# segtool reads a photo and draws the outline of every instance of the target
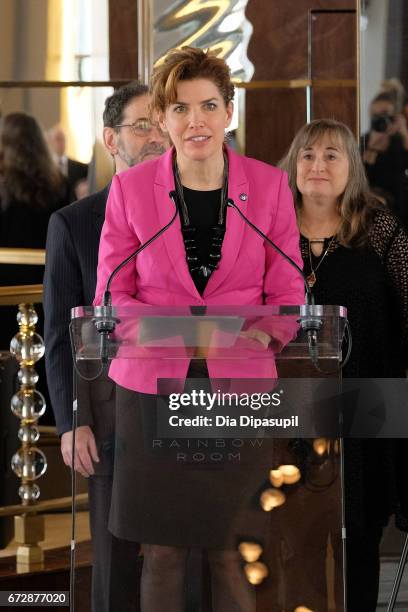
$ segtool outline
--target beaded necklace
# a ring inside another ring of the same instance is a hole
[[[213,271],[217,269],[221,258],[221,250],[225,232],[225,220],[227,203],[228,187],[228,158],[224,151],[223,185],[221,190],[219,214],[218,215],[218,223],[210,229],[210,249],[208,261],[201,261],[198,255],[197,238],[197,228],[191,226],[187,206],[184,197],[183,187],[181,183],[177,162],[175,156],[173,160],[173,168],[177,197],[180,208],[182,224],[182,233],[186,254],[186,258],[190,273],[193,279],[202,278],[208,279]]]

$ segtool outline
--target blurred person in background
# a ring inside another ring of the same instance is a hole
[[[394,77],[386,80],[382,81],[379,93],[388,93],[392,98],[395,104],[396,110],[398,113],[402,112],[405,97],[406,97],[405,89],[400,79]]]
[[[66,179],[54,165],[40,127],[34,118],[24,113],[13,113],[4,116],[0,139],[0,246],[5,247],[45,248],[46,234],[49,217],[54,210],[68,203],[72,195]],[[23,273],[21,267],[13,269],[13,274],[8,276],[6,280],[16,281],[4,284],[19,284],[27,281],[27,270]],[[41,276],[36,274],[34,269],[30,268],[31,275],[37,276],[41,282]]]
[[[364,164],[371,189],[385,200],[391,209],[400,219],[404,226],[408,228],[408,133],[407,120],[404,114],[400,111],[396,101],[396,97],[390,90],[378,94],[371,103],[370,108],[371,123],[369,132],[362,137],[362,152]]]
[[[54,125],[48,132],[48,141],[54,161],[63,175],[67,177],[70,188],[74,191],[76,198],[85,197],[88,193],[87,181],[88,169],[88,165],[70,158],[66,154],[66,136],[63,128],[59,125]]]
[[[0,247],[27,248],[44,249],[49,218],[52,212],[72,200],[67,180],[54,165],[40,126],[33,117],[24,113],[10,113],[3,118],[0,136]],[[1,264],[1,285],[42,284],[43,266],[8,264]],[[17,307],[1,307],[0,348],[8,351],[11,339],[18,330],[16,319]],[[41,382],[45,383],[45,375],[40,378],[40,390]],[[41,307],[38,311],[41,322],[42,316]],[[42,334],[41,324],[37,327]],[[37,365],[42,369],[42,362]]]
[[[407,97],[404,101],[402,109],[402,113],[405,118],[408,124],[408,99]]]

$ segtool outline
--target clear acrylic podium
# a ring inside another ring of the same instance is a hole
[[[112,503],[110,527],[117,538],[137,541],[143,531],[146,543],[191,549],[186,564],[185,609],[200,612],[216,610],[221,588],[239,600],[242,591],[242,612],[344,611],[342,450],[337,403],[341,382],[339,366],[346,316],[343,306],[316,306],[312,314],[319,319],[315,360],[311,359],[307,332],[301,326],[311,313],[303,306],[249,306],[163,307],[136,305],[132,307],[114,307],[111,313],[100,307],[79,307],[72,310],[72,335],[78,376],[93,377],[100,369],[101,353],[108,355],[110,374],[121,387],[135,391],[135,409],[125,409],[118,398]],[[230,580],[214,580],[213,551],[233,551],[234,567]],[[115,330],[104,340],[97,328],[108,316],[115,321]],[[94,382],[78,384],[78,413],[81,409],[81,389]],[[135,586],[131,585],[123,583],[123,592]]]

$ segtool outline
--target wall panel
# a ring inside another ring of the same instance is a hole
[[[137,15],[137,0],[109,0],[109,60],[110,79],[134,79],[138,78]]]
[[[294,80],[298,79],[347,80],[349,85],[316,87],[311,93],[312,117],[330,116],[339,118],[355,129],[357,113],[357,99],[355,82],[357,78],[356,10],[358,0],[298,0],[291,2],[284,0],[275,0],[266,4],[263,0],[249,0],[246,14],[254,29],[248,48],[248,55],[255,68],[254,81]],[[272,89],[268,99],[276,101],[263,105],[258,96],[268,98],[268,94],[256,90],[246,94],[246,150],[248,154],[271,163],[276,163],[288,147],[296,131],[306,120],[306,105],[300,102],[306,97],[305,90],[293,92],[288,83],[287,91],[281,90],[278,96]],[[354,13],[342,13],[338,11],[354,11]],[[325,10],[331,11],[327,13],[316,13]],[[258,130],[261,123],[262,133]],[[295,98],[299,103],[293,104]]]
[[[256,69],[252,81],[291,81],[301,79],[346,80],[349,84],[326,84],[313,88],[310,96],[312,116],[319,117],[325,116],[336,117],[346,122],[354,131],[356,127],[357,109],[357,98],[355,82],[357,78],[356,10],[358,0],[298,0],[290,2],[286,0],[248,0],[246,16],[253,26],[253,32],[248,48],[248,56]],[[279,86],[275,83],[270,87],[247,89],[245,119],[245,150],[247,154],[270,163],[276,163],[285,152],[298,128],[306,121],[306,88],[300,89],[296,83],[292,86],[288,83]],[[110,78],[134,78],[137,73],[137,0],[109,0],[110,14]],[[355,11],[346,14],[340,11]]]
[[[246,91],[246,152],[248,156],[276,164],[285,154],[292,136],[305,122],[306,110],[306,100],[305,89],[257,89]]]

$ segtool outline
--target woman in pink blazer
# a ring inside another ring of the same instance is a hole
[[[113,178],[101,239],[95,304],[100,304],[107,280],[112,270],[132,252],[168,223],[174,214],[174,203],[169,194],[175,192],[180,214],[171,227],[116,276],[111,287],[113,305],[207,306],[222,305],[301,304],[304,300],[303,281],[299,274],[244,223],[235,210],[226,206],[227,198],[231,198],[249,218],[300,266],[299,239],[291,194],[285,173],[266,164],[239,155],[224,144],[224,133],[231,121],[234,89],[226,63],[209,52],[191,48],[169,52],[163,63],[154,70],[151,87],[153,111],[157,112],[161,129],[169,134],[174,147],[160,158],[139,165]],[[110,525],[115,536],[143,543],[142,611],[165,610],[182,611],[185,557],[188,547],[207,548],[212,572],[213,610],[230,612],[255,610],[255,594],[245,579],[236,552],[239,537],[254,536],[249,526],[262,511],[255,507],[261,477],[250,462],[245,468],[246,479],[239,470],[229,471],[224,464],[198,470],[184,468],[179,474],[165,452],[166,444],[156,444],[150,419],[156,418],[157,378],[272,378],[276,373],[273,359],[247,361],[243,369],[232,362],[146,361],[117,359],[112,362],[109,374],[118,385],[116,458]],[[265,348],[271,340],[270,330],[254,328],[244,333]],[[274,330],[274,337],[283,342],[288,339],[286,330]],[[251,508],[245,515],[237,511],[241,507]]]

